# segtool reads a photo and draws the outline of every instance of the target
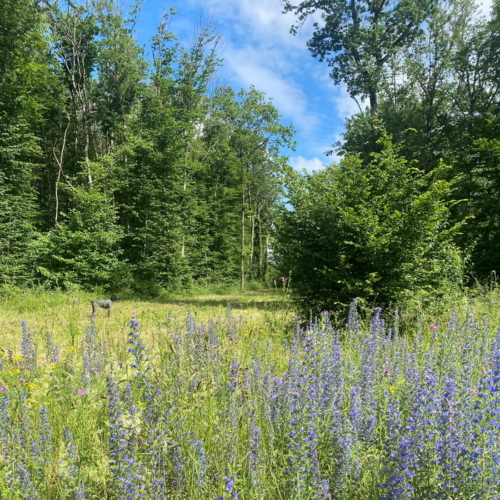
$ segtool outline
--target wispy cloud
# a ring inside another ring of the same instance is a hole
[[[285,119],[289,119],[298,128],[305,132],[311,132],[319,125],[320,119],[317,114],[309,110],[309,103],[307,97],[299,83],[286,75],[286,71],[280,71],[279,62],[273,65],[272,61],[279,56],[279,51],[275,50],[261,51],[249,46],[239,48],[232,45],[225,50],[226,70],[231,78],[231,71],[237,81],[245,88],[254,85],[272,99],[274,104]]]
[[[187,0],[188,4],[202,7],[208,19],[212,15],[223,33],[226,44],[223,54],[224,60],[224,72],[232,85],[247,88],[252,85],[266,93],[286,121],[291,121],[301,136],[301,141],[309,141],[314,135],[324,118],[311,101],[311,87],[315,82],[310,80],[310,75],[317,64],[311,57],[306,46],[306,41],[311,33],[310,23],[300,30],[297,36],[290,35],[290,30],[295,18],[290,14],[284,15],[280,0],[223,0]]]
[[[300,156],[294,156],[289,158],[289,164],[295,169],[299,171],[304,170],[309,173],[316,171],[322,170],[325,166],[321,160],[317,157],[308,159],[304,157],[299,155]]]

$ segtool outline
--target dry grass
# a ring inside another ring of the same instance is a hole
[[[95,319],[101,338],[107,340],[111,348],[126,338],[130,319],[134,314],[141,325],[142,335],[145,341],[152,340],[166,328],[181,328],[185,323],[188,312],[195,315],[197,323],[215,321],[220,317],[223,321],[230,306],[235,318],[240,318],[243,334],[249,338],[265,335],[283,335],[284,331],[293,321],[294,315],[289,298],[277,292],[251,292],[227,295],[197,295],[178,297],[163,297],[151,300],[135,298],[115,302],[109,318],[105,309],[98,309]],[[91,306],[90,300],[97,297],[82,293],[66,294],[62,292],[35,291],[12,293],[0,299],[0,306],[3,314],[1,347],[9,349],[16,353],[20,352],[21,324],[25,320],[36,343],[40,345],[49,330],[55,343],[64,350],[79,344],[90,321]]]

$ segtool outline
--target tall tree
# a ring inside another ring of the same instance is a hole
[[[75,4],[69,0],[51,5],[49,12],[53,38],[52,49],[61,66],[65,81],[71,96],[75,121],[79,125],[83,146],[81,150],[81,156],[83,171],[88,187],[92,187],[93,182],[91,160],[92,135],[93,115],[95,111],[95,104],[92,97],[93,73],[95,69],[97,53],[97,46],[96,42],[99,29],[95,13],[90,1],[80,4]],[[77,134],[74,139],[77,145],[79,138]]]
[[[249,269],[251,277],[253,271],[251,267],[254,255],[255,229],[255,219],[258,210],[261,224],[266,220],[263,216],[263,208],[270,209],[262,203],[265,198],[264,193],[271,182],[274,186],[276,198],[280,195],[276,179],[283,171],[286,160],[281,154],[281,147],[293,148],[293,127],[281,125],[279,113],[271,102],[265,100],[264,95],[254,88],[247,92],[242,90],[236,96],[231,88],[220,89],[216,97],[221,122],[226,130],[231,160],[235,170],[234,174],[239,184],[240,211],[240,287],[244,289]],[[250,234],[247,234],[247,222],[250,222]],[[260,200],[261,206],[256,205]],[[267,226],[266,231],[271,230]],[[258,248],[263,249],[262,244]]]
[[[35,251],[41,211],[37,203],[40,172],[41,153],[39,131],[42,122],[49,79],[48,46],[44,36],[45,18],[37,3],[30,0],[5,0],[0,3],[0,283],[11,283],[23,286],[32,283],[34,277]]]
[[[322,20],[314,23],[314,34],[307,44],[313,56],[326,61],[331,69],[330,75],[336,85],[345,84],[348,92],[352,98],[369,98],[371,114],[377,116],[379,96],[385,66],[399,50],[409,45],[422,31],[421,27],[431,11],[434,2],[430,0],[400,0],[393,2],[382,0],[305,0],[296,5],[291,0],[283,0],[285,12],[294,12],[298,18],[298,23],[292,27],[292,33],[296,34],[299,28],[309,16],[319,12]]]

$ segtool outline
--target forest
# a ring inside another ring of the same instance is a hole
[[[500,267],[500,28],[500,3],[495,1],[489,18],[480,17],[473,0],[384,2],[307,0],[296,5],[284,0],[283,11],[296,14],[290,38],[311,15],[322,15],[306,45],[319,64],[328,64],[333,85],[344,85],[360,111],[347,119],[343,139],[331,149],[339,159],[318,173],[297,172],[288,165],[286,153],[294,148],[294,125],[285,124],[270,99],[255,87],[243,91],[219,84],[221,34],[210,24],[198,29],[193,44],[184,47],[169,28],[175,9],[165,12],[147,51],[135,40],[140,2],[126,11],[112,0],[64,1],[3,0],[0,6],[0,286],[116,291],[180,291],[218,283],[267,286],[285,276],[305,310],[320,310],[346,306],[356,295],[384,304],[415,296],[430,299],[458,288],[494,279]]]
[[[500,289],[496,278],[500,265],[500,0],[485,19],[471,0],[282,0],[281,7],[291,24],[290,40],[300,40],[329,74],[328,82],[344,88],[359,110],[347,120],[341,141],[331,145],[332,164],[312,173],[295,171],[290,154],[301,129],[285,122],[272,100],[255,86],[240,90],[222,84],[224,34],[210,24],[195,29],[191,45],[173,30],[174,8],[165,13],[147,47],[138,43],[141,3],[126,7],[114,0],[0,0],[0,307],[2,314],[0,349],[0,500],[443,500],[500,499]]]

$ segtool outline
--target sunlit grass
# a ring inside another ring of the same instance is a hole
[[[110,317],[105,309],[99,309],[95,316],[100,335],[109,342],[112,348],[122,341],[130,320],[133,315],[140,321],[143,337],[147,340],[158,335],[167,324],[171,327],[184,324],[188,313],[193,314],[199,323],[225,316],[229,306],[233,315],[241,320],[241,332],[249,338],[271,335],[281,337],[285,334],[285,329],[291,325],[295,316],[289,296],[278,291],[235,293],[231,290],[232,294],[219,293],[215,294],[169,295],[165,294],[153,299],[131,297],[115,302]],[[95,298],[107,298],[79,292],[70,294],[59,291],[34,290],[12,292],[0,298],[0,308],[3,317],[1,346],[17,352],[19,348],[19,333],[22,320],[26,322],[36,341],[42,341],[47,331],[51,332],[54,341],[64,349],[77,346],[89,321],[92,310],[90,303]]]

